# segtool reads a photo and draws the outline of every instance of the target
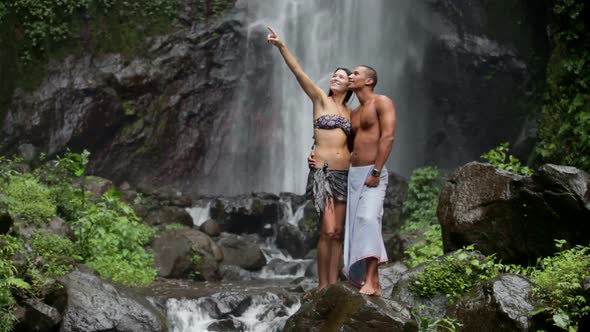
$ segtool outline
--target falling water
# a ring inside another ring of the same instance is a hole
[[[423,160],[422,154],[424,142],[417,137],[423,137],[424,120],[420,116],[425,97],[419,80],[424,48],[422,39],[416,28],[422,15],[423,2],[410,0],[239,0],[237,5],[245,11],[248,46],[244,55],[245,68],[239,97],[232,112],[233,126],[227,146],[221,148],[209,166],[219,172],[204,187],[211,194],[235,194],[254,191],[277,192],[286,191],[303,194],[307,173],[306,157],[312,144],[312,105],[274,47],[265,42],[266,26],[273,27],[296,56],[309,76],[322,88],[326,88],[333,69],[340,66],[351,67],[362,64],[372,65],[379,73],[379,82],[375,92],[390,96],[396,105],[398,120],[396,140],[388,165],[391,170],[406,175]],[[352,107],[356,107],[359,102],[353,102]]]

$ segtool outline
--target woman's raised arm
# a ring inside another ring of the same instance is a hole
[[[301,66],[297,60],[287,47],[281,40],[276,32],[271,27],[267,27],[270,32],[266,40],[278,48],[286,63],[294,74],[300,85],[306,94],[311,98],[314,103],[318,102],[322,102],[323,98],[322,98],[325,93],[315,84],[303,70]]]

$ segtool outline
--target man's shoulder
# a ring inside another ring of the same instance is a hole
[[[375,104],[378,109],[394,109],[393,102],[393,100],[389,97],[385,95],[376,95],[374,100]]]
[[[375,101],[384,102],[393,102],[391,98],[389,96],[378,94],[376,94],[375,97]]]

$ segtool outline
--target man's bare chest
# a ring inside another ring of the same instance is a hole
[[[356,110],[351,113],[351,118],[352,126],[354,131],[358,131],[369,130],[378,124],[378,118],[377,113],[375,107],[367,106],[365,107],[360,107]]]

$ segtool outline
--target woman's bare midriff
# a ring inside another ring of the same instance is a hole
[[[314,129],[315,139],[314,159],[316,160],[316,167],[320,168],[324,166],[324,162],[328,162],[328,168],[336,170],[348,170],[350,165],[350,152],[348,148],[346,134],[340,129]]]

